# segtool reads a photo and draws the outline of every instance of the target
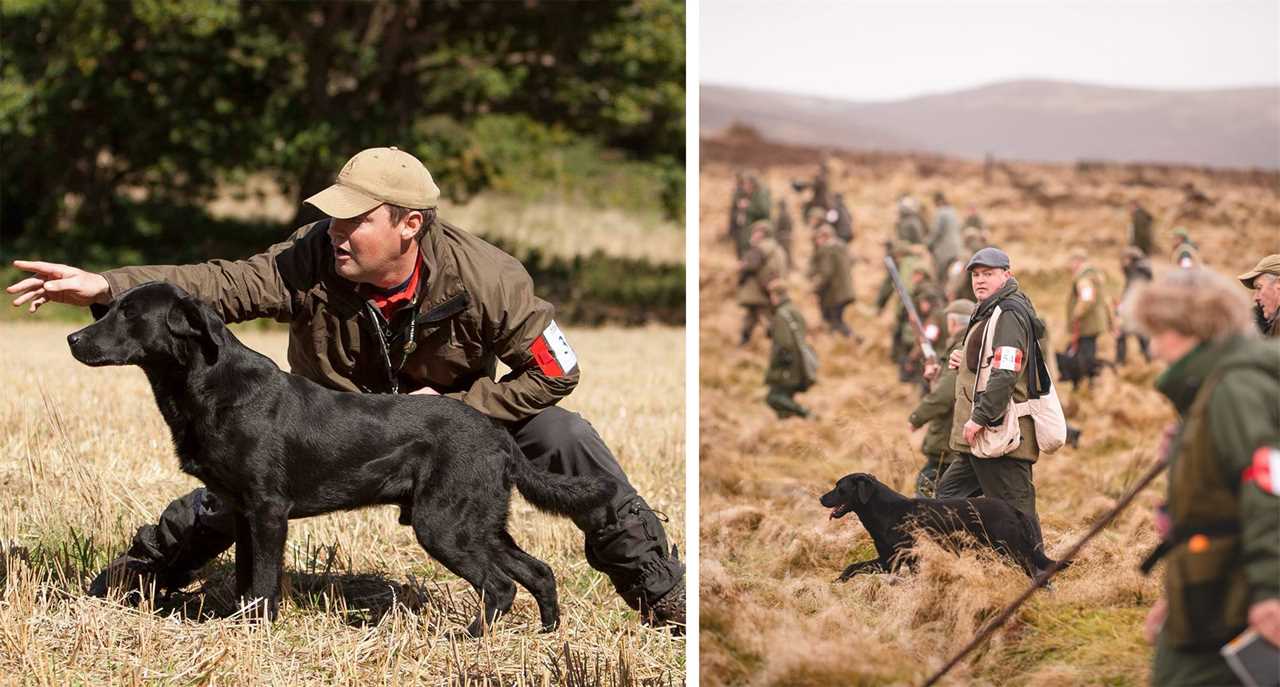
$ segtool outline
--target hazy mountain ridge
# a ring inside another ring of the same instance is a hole
[[[736,121],[748,124],[770,139],[786,142],[860,149],[912,150],[975,158],[990,153],[1002,158],[1050,161],[1094,160],[1154,162],[1232,167],[1280,168],[1280,88],[1266,87],[1195,91],[1163,91],[1040,80],[1003,82],[955,92],[927,95],[891,102],[859,102],[705,84],[700,89],[702,131],[705,135],[721,131]]]

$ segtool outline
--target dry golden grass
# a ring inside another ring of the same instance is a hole
[[[169,501],[199,485],[179,471],[167,432],[141,371],[136,368],[87,368],[71,359],[64,338],[76,324],[10,321],[0,324],[0,379],[10,391],[0,402],[0,544],[0,683],[51,684],[520,684],[676,684],[684,679],[684,640],[640,625],[603,576],[590,569],[583,558],[581,536],[569,521],[539,514],[517,497],[510,526],[517,541],[555,568],[561,588],[562,628],[548,635],[537,634],[537,608],[522,588],[511,615],[500,622],[493,635],[475,642],[455,635],[476,610],[476,599],[468,586],[426,555],[389,507],[337,514],[292,522],[286,559],[286,600],[275,624],[254,624],[238,618],[199,619],[203,611],[229,609],[233,574],[228,553],[208,568],[208,575],[187,589],[193,594],[189,605],[152,612],[84,596],[80,591],[97,568],[125,547],[135,527],[154,520]],[[587,416],[615,452],[643,496],[670,516],[669,535],[684,549],[683,332],[682,328],[570,330],[584,369],[583,382],[564,406]],[[237,334],[251,347],[283,361],[286,338],[281,332],[240,329]],[[669,365],[639,368],[634,359],[664,359]]]
[[[1274,186],[1254,186],[1195,170],[1147,171],[1155,186],[1123,185],[1132,172],[1116,167],[1081,176],[1069,167],[1018,165],[1056,193],[1072,193],[1049,212],[1028,200],[1000,174],[986,187],[978,164],[901,156],[851,156],[833,187],[844,193],[857,221],[855,280],[859,300],[846,317],[866,341],[860,345],[822,333],[817,308],[801,272],[790,275],[791,293],[804,314],[822,362],[819,384],[798,399],[819,413],[820,421],[778,421],[764,404],[763,369],[769,342],[759,333],[747,348],[736,347],[741,312],[734,302],[735,260],[724,234],[733,169],[704,145],[701,180],[700,297],[701,682],[705,685],[917,685],[967,643],[982,625],[1023,590],[1028,580],[1007,563],[973,551],[956,557],[927,542],[920,546],[921,568],[915,575],[861,576],[843,585],[832,582],[847,563],[875,557],[871,541],[854,514],[832,522],[816,499],[844,474],[869,471],[897,490],[909,493],[923,459],[905,421],[919,395],[899,382],[888,358],[888,326],[872,306],[883,273],[881,244],[891,233],[897,195],[908,191],[922,198],[942,189],[963,214],[966,204],[976,204],[1061,346],[1070,246],[1088,248],[1118,293],[1129,197],[1139,197],[1157,218],[1157,270],[1170,268],[1165,256],[1175,224],[1187,225],[1211,266],[1233,276],[1280,247],[1280,201]],[[1141,620],[1159,592],[1158,576],[1143,578],[1136,567],[1156,540],[1148,516],[1164,490],[1163,478],[1088,546],[1048,593],[1038,592],[992,640],[950,673],[945,685],[1145,685],[1150,651],[1141,638]],[[1041,458],[1035,469],[1039,511],[1050,556],[1063,552],[1114,504],[1152,460],[1160,429],[1173,418],[1173,411],[1151,386],[1160,366],[1145,363],[1135,350],[1128,366],[1103,377],[1091,392],[1063,390],[1070,419],[1085,431],[1081,447]],[[818,158],[777,147],[767,150],[731,150],[735,160],[760,167],[776,199],[793,177],[811,177]],[[1195,218],[1182,203],[1181,184],[1190,181],[1218,202]],[[809,233],[796,230],[797,265],[808,265]],[[1100,341],[1103,357],[1112,358],[1112,341]]]

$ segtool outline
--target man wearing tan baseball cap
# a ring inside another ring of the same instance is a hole
[[[440,192],[428,170],[416,157],[393,146],[388,148],[371,148],[358,153],[347,162],[337,176],[334,184],[304,200],[334,218],[347,219],[362,215],[385,203],[411,209],[436,208]]]
[[[1267,337],[1280,338],[1280,254],[1273,254],[1262,258],[1250,271],[1241,274],[1237,277],[1245,287],[1252,290],[1255,307],[1255,317],[1260,330]]]
[[[618,593],[648,623],[682,629],[685,616],[684,566],[653,509],[638,494],[610,449],[585,419],[556,405],[575,388],[580,375],[576,356],[554,319],[554,306],[535,296],[530,276],[514,257],[436,216],[440,190],[421,161],[405,151],[390,147],[362,150],[345,164],[331,186],[305,200],[330,217],[299,228],[289,238],[246,260],[178,266],[125,267],[97,274],[55,263],[16,261],[15,266],[35,274],[9,287],[16,305],[28,304],[32,312],[49,301],[99,308],[133,285],[158,280],[175,284],[214,307],[227,323],[267,317],[290,323],[288,355],[291,371],[331,388],[356,392],[443,394],[460,400],[502,423],[530,462],[553,473],[599,477],[616,484],[612,502],[573,520],[584,533],[587,562],[608,576]],[[196,572],[234,542],[234,513],[213,494],[201,488],[170,503],[156,524],[140,527],[128,552],[108,566],[90,585],[89,593],[104,597],[112,587],[125,587],[133,599],[152,584],[173,591],[188,584]],[[499,359],[512,371],[500,379],[493,378]]]

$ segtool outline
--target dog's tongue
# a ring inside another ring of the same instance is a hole
[[[837,514],[841,506],[837,506],[832,508],[829,515],[829,519],[837,519]]]

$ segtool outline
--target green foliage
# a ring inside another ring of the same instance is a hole
[[[328,184],[346,158],[364,147],[395,144],[422,156],[447,195],[460,200],[491,186],[526,194],[567,193],[596,204],[656,208],[679,220],[683,213],[684,103],[683,4],[675,0],[634,0],[616,3],[508,2],[229,3],[212,0],[137,0],[131,3],[86,3],[73,0],[5,0],[0,6],[0,138],[5,142],[0,161],[0,225],[7,253],[55,245],[74,255],[115,257],[132,244],[154,249],[165,230],[152,222],[156,214],[186,216],[182,226],[213,231],[200,208],[222,182],[265,170],[298,201]]]

